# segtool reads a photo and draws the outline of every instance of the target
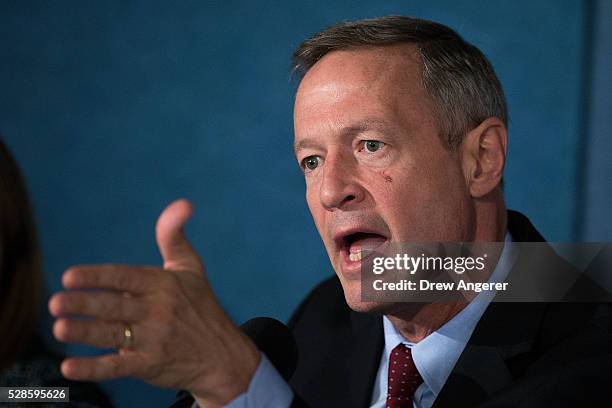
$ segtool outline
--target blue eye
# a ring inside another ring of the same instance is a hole
[[[373,140],[365,140],[364,145],[365,149],[369,152],[375,152],[379,150],[384,146],[384,142],[377,141]]]
[[[320,162],[320,158],[317,156],[308,156],[302,160],[302,165],[305,170],[310,171],[314,170],[319,166]]]

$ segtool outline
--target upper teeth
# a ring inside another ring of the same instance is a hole
[[[362,256],[362,252],[361,250],[357,250],[357,251],[349,253],[349,259],[352,261],[357,261],[361,260]]]

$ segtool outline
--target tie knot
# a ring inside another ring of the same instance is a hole
[[[389,360],[388,381],[388,390],[386,408],[399,408],[412,407],[413,395],[416,390],[423,381],[423,380],[416,367],[412,358],[412,353],[410,348],[403,344],[400,344],[392,350]]]

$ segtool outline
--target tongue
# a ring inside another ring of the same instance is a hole
[[[378,235],[371,235],[359,239],[352,242],[349,248],[349,253],[355,253],[360,250],[369,252],[373,251],[385,242],[387,240],[383,237]]]

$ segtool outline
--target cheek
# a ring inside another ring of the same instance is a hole
[[[404,235],[405,226],[413,226],[415,218],[418,218],[420,212],[415,204],[418,196],[423,191],[416,187],[417,183],[413,180],[417,178],[414,169],[386,169],[378,171],[371,179],[376,182],[371,184],[369,189],[375,199],[377,211],[388,225],[391,231],[393,240],[401,239]]]
[[[318,194],[314,194],[307,190],[306,197],[307,203],[314,223],[332,264],[334,263],[335,254],[333,252],[333,243],[328,240],[327,228],[326,224],[327,220],[327,212],[321,204],[319,198]]]
[[[391,183],[393,180],[392,176],[388,173],[390,173],[388,170],[384,170],[381,172],[381,176],[384,182],[389,183]]]
[[[308,206],[310,210],[313,215],[313,217],[317,210],[321,205],[319,197],[320,189],[316,181],[311,179],[306,179],[306,187],[305,196]]]
[[[319,233],[323,236],[322,231],[323,233],[325,211],[321,204],[317,193],[311,188],[306,188],[306,199],[311,215]]]
[[[463,193],[463,179],[459,176],[449,167],[443,168],[432,166],[428,168],[422,167],[414,167],[380,171],[377,175],[377,183],[374,187],[377,191],[377,208],[389,227],[394,241],[424,241],[455,240],[458,233],[456,224],[462,215],[465,202],[465,197]]]

